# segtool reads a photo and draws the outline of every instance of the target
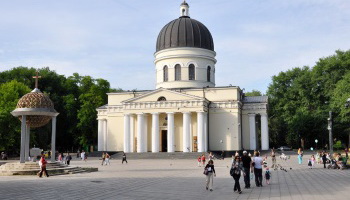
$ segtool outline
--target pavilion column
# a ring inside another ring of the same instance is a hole
[[[159,113],[152,113],[152,152],[159,152]]]
[[[134,125],[135,119],[134,115],[130,115],[130,152],[134,152],[134,138],[135,130]]]
[[[138,114],[137,115],[137,151],[138,153],[143,152],[144,152],[144,144],[143,140],[145,139],[144,136],[145,131],[144,128],[144,114],[142,113]]]
[[[207,152],[208,150],[208,124],[207,122],[208,116],[207,112],[202,113],[204,114],[204,152]]]
[[[102,151],[104,150],[103,146],[104,144],[103,129],[103,120],[99,119],[98,120],[98,151]]]
[[[29,159],[30,153],[30,126],[28,125],[26,125],[26,135],[25,150],[25,160],[29,160],[27,161],[31,160]]]
[[[269,148],[269,137],[268,126],[268,122],[267,113],[262,113],[261,116],[261,149],[264,150],[268,150]]]
[[[175,152],[175,127],[174,118],[174,114],[173,112],[169,112],[168,114],[167,112],[167,117],[168,121],[167,128],[168,129],[167,132],[167,148],[168,152]]]
[[[183,115],[183,152],[190,152],[190,142],[191,144],[190,135],[190,127],[191,117],[191,113],[189,112],[184,112]]]
[[[125,153],[129,153],[130,151],[130,114],[124,114],[124,151]]]
[[[26,115],[22,115],[21,130],[21,140],[20,157],[20,163],[25,163],[25,146],[26,136],[25,138],[26,134]]]
[[[197,132],[198,152],[205,152],[204,147],[205,149],[204,140],[205,135],[204,130],[204,112],[197,112]]]
[[[250,138],[250,150],[256,150],[257,146],[256,148],[256,123],[255,118],[256,114],[248,114],[249,118],[249,122]]]
[[[56,117],[55,115],[52,119],[52,133],[51,148],[51,162],[55,162],[56,161],[55,159],[56,147],[55,149],[56,139]]]

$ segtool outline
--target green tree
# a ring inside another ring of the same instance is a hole
[[[5,83],[0,84],[0,151],[12,149],[12,150],[18,150],[20,146],[20,120],[17,118],[12,116],[10,112],[15,109],[18,101],[21,97],[30,91],[29,87],[24,84],[19,82],[16,80],[12,80],[12,81]]]
[[[252,90],[251,92],[247,92],[246,91],[245,96],[262,96],[262,93],[260,91],[256,90]]]
[[[57,118],[57,133],[56,146],[59,151],[65,151],[79,148],[82,146],[95,145],[97,141],[96,137],[97,133],[96,108],[108,102],[106,93],[116,90],[110,88],[108,81],[101,79],[94,79],[89,76],[80,76],[77,72],[67,78],[62,75],[60,75],[46,67],[39,69],[23,67],[18,67],[6,71],[0,72],[0,85],[13,81],[14,80],[30,88],[34,88],[34,79],[31,77],[38,71],[42,77],[39,81],[39,89],[48,95],[53,102],[56,111],[60,113]],[[38,128],[32,130],[31,139],[31,144],[44,149],[50,148],[51,136],[51,122],[48,125]],[[8,138],[12,138],[11,133],[18,131],[19,125],[8,127],[4,120],[0,118],[0,130],[12,129],[9,131],[1,131],[1,137]],[[3,105],[7,110],[2,110],[13,120],[18,120],[14,117],[9,115],[9,110],[13,110],[11,106],[7,105]],[[6,148],[10,147],[13,143],[7,143],[9,144]],[[18,98],[25,95],[21,93]],[[16,104],[17,100],[11,101]],[[6,147],[0,146],[0,149]]]

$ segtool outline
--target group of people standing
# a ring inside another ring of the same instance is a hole
[[[257,187],[262,187],[263,175],[263,167],[264,161],[262,157],[260,157],[260,152],[256,151],[253,158],[249,156],[247,151],[243,151],[243,156],[240,156],[237,151],[232,160],[232,165],[230,170],[230,174],[233,178],[235,182],[234,186],[233,191],[241,194],[242,192],[239,181],[242,173],[244,177],[245,188],[248,189],[251,187],[250,182],[251,176],[255,176],[255,183]],[[213,179],[216,175],[214,165],[214,161],[210,159],[208,163],[204,169],[204,173],[206,176],[206,190],[213,191],[212,186],[213,188]],[[265,174],[266,184],[269,184],[269,179],[270,181],[271,174],[268,167],[265,168]],[[272,158],[275,157],[274,150],[273,152]],[[200,163],[200,159],[201,157],[198,158],[198,163]],[[276,165],[276,161],[273,161],[274,165]],[[203,165],[204,167],[204,162]]]

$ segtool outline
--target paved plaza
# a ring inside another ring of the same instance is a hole
[[[314,169],[308,169],[305,160],[302,166],[298,166],[296,156],[292,156],[289,161],[282,161],[278,159],[278,163],[288,170],[287,172],[280,170],[272,171],[272,180],[270,185],[263,184],[263,188],[257,188],[252,180],[252,189],[244,189],[242,194],[233,193],[233,179],[229,174],[229,170],[231,159],[218,160],[214,162],[217,175],[214,179],[214,192],[204,190],[205,177],[202,173],[204,168],[197,167],[196,158],[192,160],[129,160],[128,164],[121,164],[121,160],[111,160],[111,166],[101,166],[98,158],[93,158],[86,162],[76,160],[72,161],[72,165],[99,167],[99,172],[56,176],[52,176],[48,178],[40,178],[33,176],[6,176],[0,177],[0,199],[98,199],[118,199],[122,200],[163,199],[169,200],[182,199],[213,199],[217,200],[234,199],[287,199],[308,200],[315,199],[319,200],[328,199],[350,199],[350,170],[335,170],[323,169],[320,164]],[[245,187],[241,176],[241,188]]]

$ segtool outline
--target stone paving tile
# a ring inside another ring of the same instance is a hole
[[[205,191],[205,178],[202,167],[197,167],[196,159],[190,160],[130,160],[128,164],[121,164],[119,160],[111,160],[111,166],[101,166],[99,160],[94,159],[84,162],[76,160],[72,161],[72,165],[99,167],[99,172],[59,176],[53,176],[46,178],[23,176],[0,177],[0,199],[119,199],[123,200],[162,199],[170,200],[181,199],[209,199],[214,200],[237,199],[267,199],[276,200],[280,199],[295,200],[307,200],[350,199],[350,170],[333,170],[323,169],[320,164],[314,169],[308,169],[306,164],[298,166],[296,156],[292,156],[291,160],[285,161],[277,160],[288,171],[272,170],[272,177],[271,184],[267,185],[263,182],[264,187],[260,188],[255,187],[254,180],[251,180],[252,189],[244,189],[242,194],[233,193],[234,180],[229,175],[230,159],[214,161],[217,175],[214,179],[214,192]],[[241,177],[241,187],[244,188],[243,177]]]

